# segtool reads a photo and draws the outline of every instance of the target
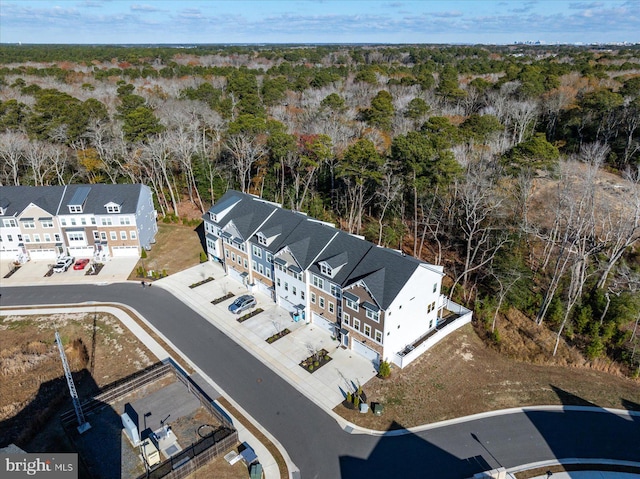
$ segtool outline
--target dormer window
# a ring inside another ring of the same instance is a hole
[[[327,276],[332,277],[333,275],[332,269],[328,264],[323,262],[324,263],[320,263],[320,265],[321,273]]]
[[[81,186],[77,188],[68,204],[69,212],[72,213],[83,213],[83,207],[92,187],[85,186]]]
[[[107,213],[113,214],[114,213],[120,213],[120,205],[116,203],[112,202],[109,203],[105,205],[105,206]]]
[[[83,212],[82,205],[69,205],[69,212],[72,213],[81,213]]]
[[[256,235],[257,239],[259,244],[266,246],[267,244],[267,238],[263,233],[259,232]]]
[[[217,222],[217,215],[213,213],[210,213],[210,217],[211,221],[216,222]]]

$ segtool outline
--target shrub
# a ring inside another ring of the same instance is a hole
[[[203,251],[201,251],[200,254],[200,263],[204,263],[207,262],[207,256],[205,252]]]
[[[142,259],[146,259],[147,257],[147,251],[143,248],[141,253],[141,257]]]
[[[162,277],[164,277],[168,276],[167,270],[165,269],[163,269],[162,272]]]
[[[314,366],[313,365],[309,365],[308,369],[309,371],[313,371],[314,370]]]
[[[353,399],[351,392],[347,392],[346,396],[346,400],[349,404],[350,403],[354,400]]]
[[[356,409],[358,409],[360,404],[360,397],[356,395],[353,402]]]
[[[319,365],[319,361],[314,361],[313,365],[314,367],[318,367]]]
[[[386,361],[382,361],[380,364],[379,369],[379,376],[382,378],[387,378],[390,376],[391,372],[390,363]]]

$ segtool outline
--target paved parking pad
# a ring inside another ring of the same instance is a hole
[[[137,263],[139,258],[113,258],[106,261],[103,267],[97,275],[87,275],[90,265],[86,266],[84,270],[74,270],[72,265],[67,271],[45,276],[55,263],[55,260],[30,261],[20,266],[17,271],[8,278],[4,278],[13,268],[12,261],[0,261],[0,285],[4,286],[47,285],[57,284],[108,283],[126,281]]]
[[[221,297],[232,292],[235,297],[247,293],[247,288],[228,277],[220,265],[212,263],[205,263],[156,281],[156,285],[170,291],[277,373],[318,405],[329,411],[342,402],[347,391],[356,388],[358,384],[364,384],[376,374],[373,364],[353,351],[342,349],[337,341],[333,339],[328,331],[312,323],[294,322],[289,312],[276,305],[267,297],[259,293],[253,293],[258,302],[257,307],[262,308],[263,312],[241,323],[227,309],[233,298],[214,305],[210,302]],[[325,348],[333,359],[311,374],[298,364],[315,350]],[[271,344],[265,341],[268,337],[285,328],[291,329],[290,333]],[[214,280],[194,288],[188,286],[208,278],[213,276]]]

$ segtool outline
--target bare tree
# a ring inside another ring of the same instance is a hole
[[[239,133],[228,138],[225,145],[226,149],[231,153],[232,163],[232,167],[236,170],[241,187],[241,192],[247,192],[249,188],[251,180],[251,169],[254,163],[266,154],[266,150],[261,142],[256,138],[244,133]]]
[[[27,136],[21,133],[11,132],[0,133],[0,157],[3,161],[3,175],[4,179],[2,183],[7,184],[20,185],[20,180],[22,165],[27,147],[29,142]]]
[[[463,287],[465,300],[470,293],[469,280],[472,272],[487,265],[492,262],[499,250],[509,241],[507,232],[499,220],[504,199],[493,186],[493,176],[495,172],[490,168],[485,158],[469,164],[464,178],[455,182],[453,193],[456,197],[457,213],[457,227],[464,241],[464,259],[463,270],[455,279],[451,292],[453,293],[457,285],[461,282]]]

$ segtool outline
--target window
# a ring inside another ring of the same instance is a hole
[[[345,313],[343,313],[343,316],[342,321],[345,325],[349,325],[349,322],[350,318],[349,314]]]
[[[429,323],[429,329],[431,329],[433,325],[433,319],[431,319]]]
[[[110,239],[113,240],[117,240],[117,235],[115,231],[111,231],[110,234]]]
[[[324,280],[314,275],[313,276],[313,285],[318,288],[320,289],[324,289]]]
[[[261,233],[257,233],[257,237],[259,244],[267,246],[267,239],[265,235]]]
[[[51,242],[51,235],[47,233],[45,234],[44,235],[44,241],[47,242]]]
[[[66,220],[65,218],[61,218],[60,220],[61,226],[66,226]]]
[[[325,307],[325,301],[324,297],[319,297],[319,305],[321,309],[324,309]]]
[[[248,269],[248,260],[245,258],[243,262],[244,264],[244,268],[247,269]]]
[[[225,250],[225,257],[228,258],[229,258],[229,251],[227,250]]]
[[[262,258],[262,249],[255,245],[252,245],[252,249],[253,255],[259,258]]]
[[[280,278],[277,278],[277,286],[279,287],[281,286],[281,282]]]
[[[261,264],[258,265],[258,270],[260,274],[264,274],[264,266]]]
[[[24,237],[24,242],[26,243],[30,243],[31,241],[30,236],[29,234],[25,234]]]
[[[301,290],[300,293],[301,300],[305,300],[305,292]]]
[[[369,337],[371,337],[371,326],[367,324],[364,324],[364,334]]]
[[[94,230],[93,232],[93,236],[94,240],[98,241],[100,238],[100,234],[99,232]]]
[[[121,240],[127,240],[127,232],[125,231],[120,231],[120,236]]]
[[[69,205],[69,209],[70,213],[82,213],[82,206],[80,205]]]
[[[81,225],[86,225],[86,219],[87,218],[83,217],[81,219]]]
[[[436,293],[437,289],[437,284],[436,282],[433,286],[433,293]]]
[[[339,289],[336,285],[332,284],[330,286],[330,290],[332,295],[337,298],[340,298],[340,293]]]
[[[67,234],[68,238],[70,242],[83,241],[84,241],[84,235],[81,233],[76,232],[72,232]]]
[[[54,234],[54,239],[56,242],[60,242],[61,241],[61,237],[60,234]]]
[[[265,272],[266,273],[266,277],[270,279],[271,279],[271,270],[267,268]]]
[[[71,217],[70,222],[72,226],[76,226],[76,218],[72,218]]]
[[[354,329],[359,331],[360,329],[360,320],[355,318],[353,320],[353,327]]]
[[[258,268],[257,263],[256,261],[252,261],[252,269],[255,271],[257,271]]]
[[[42,220],[41,223],[43,228],[53,228],[53,221],[51,220]]]
[[[315,293],[311,293],[311,303],[314,304],[316,303],[316,295]]]
[[[267,252],[266,254],[266,258],[269,263],[273,263],[273,255],[271,253]]]
[[[366,313],[366,317],[373,320],[377,322],[379,321],[379,312],[375,312],[365,308]]]
[[[334,313],[335,309],[334,309],[335,307],[333,302],[329,302],[328,305],[328,309],[330,313]]]
[[[292,286],[292,291],[293,295],[297,295],[297,288],[294,286]]]
[[[120,211],[120,206],[118,205],[109,204],[105,206],[108,213],[119,213]]]
[[[235,253],[232,252],[231,254],[231,258],[232,262],[235,262]]]
[[[101,218],[101,225],[104,226],[108,226],[112,225],[112,219],[107,217],[108,218],[103,218],[105,217]]]
[[[285,282],[284,285],[284,290],[287,291],[289,290],[289,287],[288,282]]]
[[[383,335],[381,331],[377,330],[375,332],[375,341],[379,342],[377,343],[382,343],[383,339]]]
[[[13,240],[12,235],[7,235],[7,241],[12,242]]]
[[[355,311],[358,311],[359,309],[358,303],[347,298],[345,298],[345,305],[351,309]]]
[[[22,222],[22,226],[26,229],[35,229],[35,221],[31,220],[26,221]]]
[[[39,244],[40,240],[40,235],[38,234],[34,234],[34,242],[38,242]]]
[[[331,277],[332,275],[332,268],[328,265],[325,263],[321,263],[321,273]]]
[[[96,219],[95,217],[91,217],[91,223],[92,225],[96,225]]]
[[[5,219],[3,220],[5,228],[6,227],[17,227],[17,223],[15,219]]]
[[[130,239],[133,240],[137,239],[137,232],[135,230],[131,230],[130,233]]]
[[[119,219],[119,224],[122,225],[130,225],[131,223],[130,217],[122,217],[120,218]]]
[[[237,263],[240,265],[242,265],[242,258],[239,254],[237,257]]]

